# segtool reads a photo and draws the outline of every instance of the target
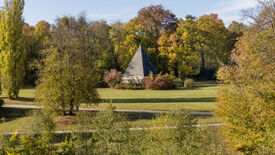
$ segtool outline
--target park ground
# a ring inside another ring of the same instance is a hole
[[[85,108],[86,107],[100,109],[105,109],[110,102],[119,110],[146,110],[177,111],[186,109],[190,111],[202,111],[213,112],[215,108],[216,93],[218,89],[218,85],[213,81],[206,82],[198,82],[194,88],[187,89],[185,88],[181,88],[174,90],[119,90],[107,88],[101,88],[97,90],[102,100],[102,103],[95,105],[82,104],[81,107]],[[1,128],[7,132],[20,131],[27,131],[31,129],[31,116],[29,116],[31,109],[23,108],[5,108],[1,110],[0,117],[2,118]],[[128,119],[129,124],[133,127],[145,127],[150,125],[150,120],[156,116],[154,114],[138,113],[123,113]],[[17,101],[12,101],[3,96],[6,104],[29,105],[38,105],[34,102],[35,88],[25,88],[20,91],[19,98]],[[56,130],[73,130],[77,122],[77,116],[59,116],[54,119],[57,125]],[[199,124],[221,123],[218,119],[213,116],[196,116]],[[80,114],[85,111],[81,111],[77,114]]]

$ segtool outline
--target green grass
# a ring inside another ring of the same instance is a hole
[[[186,109],[193,111],[215,111],[215,104],[216,94],[218,85],[214,82],[205,82],[197,84],[194,88],[188,89],[183,88],[174,90],[121,90],[106,88],[97,89],[103,102],[96,106],[91,107],[98,108],[107,108],[108,102],[112,102],[118,109],[141,110],[170,110],[172,111]],[[33,101],[35,90],[31,88],[21,89],[18,100],[14,101],[9,100],[5,97],[5,103],[12,104],[35,104]],[[85,106],[84,104],[81,106]]]
[[[0,125],[1,132],[12,132],[17,131],[21,132],[27,131],[31,131],[33,118],[28,114],[31,110],[30,109],[18,108],[4,108],[0,110],[0,118],[2,118]],[[127,121],[132,128],[148,127],[151,123],[151,120],[156,117],[155,116],[154,114],[146,113],[122,113],[127,119]],[[54,119],[56,126],[55,130],[74,130],[76,127],[78,123],[78,117],[76,116],[56,116]],[[194,117],[198,120],[198,124],[206,124],[218,123],[222,122],[218,119],[214,117],[204,117],[198,116],[200,117]],[[86,119],[91,121],[94,119],[91,117],[90,117]],[[77,114],[78,115],[84,111],[80,111],[75,113]],[[89,111],[91,112],[89,113],[95,113],[93,112]]]
[[[0,111],[0,117],[1,121],[0,126],[1,130],[3,130],[7,132],[14,131],[26,131],[30,129],[31,127],[30,116],[28,116],[30,109],[18,108],[2,108]]]
[[[147,110],[173,110],[171,111],[178,110],[187,109],[193,111],[214,111],[215,107],[215,103],[217,88],[217,84],[210,83],[199,84],[195,87],[190,89],[184,89],[184,88],[173,90],[121,90],[105,88],[106,89],[98,89],[99,94],[104,101],[104,103],[99,104],[98,108],[104,108],[108,105],[106,102],[110,101],[119,109],[124,109]]]
[[[211,112],[215,110],[215,98],[218,87],[215,82],[206,82],[197,84],[195,88],[189,89],[184,89],[184,88],[173,90],[119,90],[107,88],[97,89],[104,103],[101,103],[97,106],[91,106],[97,108],[105,108],[108,106],[108,102],[112,101],[113,105],[117,107],[117,109],[145,110],[176,110],[187,109],[193,111],[211,111]],[[16,131],[14,130],[25,131],[30,130],[30,116],[26,116],[29,110],[20,108],[19,109],[13,108],[3,108],[0,113],[0,118],[5,117],[5,122],[1,124],[2,128],[3,128],[7,131]],[[20,90],[19,99],[15,101],[8,100],[6,97],[2,96],[5,100],[5,103],[14,104],[36,104],[33,100],[35,91],[32,87]],[[127,116],[132,127],[141,127],[145,126],[149,123],[153,116],[148,114],[136,114],[126,113]],[[57,126],[57,130],[69,130],[73,128],[73,124],[75,124],[75,117],[69,116],[64,117],[60,116],[55,119]],[[200,123],[217,123],[221,121],[213,117],[197,117]],[[86,104],[81,106],[86,107]]]

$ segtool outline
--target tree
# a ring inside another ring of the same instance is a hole
[[[115,68],[118,70],[120,70],[120,66],[124,63],[120,61],[125,59],[121,58],[120,58],[122,54],[123,50],[123,42],[125,39],[125,33],[123,33],[124,28],[124,24],[118,21],[109,26],[111,27],[110,32],[110,36],[114,49],[114,58]]]
[[[24,24],[22,15],[24,6],[24,0],[11,0],[13,1],[5,0],[5,6],[1,9],[0,32],[0,45],[1,55],[0,53],[1,61],[1,70],[2,88],[7,92],[9,99],[17,99],[20,88],[23,82],[23,78],[25,74],[25,61],[26,53],[23,47],[23,26]]]
[[[158,44],[157,42],[163,31],[166,31],[167,33],[171,33],[175,32],[177,25],[177,19],[175,15],[169,10],[165,10],[163,6],[159,5],[152,5],[147,7],[143,8],[138,12],[138,16],[130,20],[124,27],[124,31],[126,38],[124,42],[125,50],[123,54],[124,63],[121,68],[125,70],[127,66],[139,45],[141,44],[146,51],[152,62],[155,68],[160,71],[164,68],[162,63],[158,62],[162,62],[163,58],[159,55]]]
[[[218,77],[222,83],[222,87],[218,94],[216,115],[224,120],[226,136],[227,141],[233,149],[240,151],[246,154],[275,154],[275,110],[274,100],[275,96],[275,82],[274,78],[275,74],[275,52],[274,54],[275,48],[275,18],[274,20],[275,5],[275,1],[267,1],[265,2],[261,2],[259,7],[261,10],[258,14],[254,16],[255,21],[237,42],[236,47],[232,53],[232,65],[224,66],[218,71]]]
[[[197,35],[199,42],[199,46],[197,46],[197,50],[200,52],[202,61],[202,65],[201,67],[205,69],[218,69],[219,65],[219,63],[223,63],[227,64],[229,61],[230,55],[230,51],[233,49],[232,44],[230,44],[231,40],[229,33],[225,27],[223,21],[215,14],[212,14],[208,15],[204,15],[200,17],[197,21],[197,27],[199,31]]]
[[[44,57],[43,62],[39,76],[39,82],[37,88],[36,100],[41,104],[50,110],[56,110],[61,107],[64,115],[66,115],[66,111],[69,107],[69,114],[73,115],[73,108],[79,106],[80,103],[98,103],[99,97],[95,88],[97,76],[94,71],[91,62],[90,45],[88,41],[87,24],[79,21],[82,16],[77,18],[71,17],[64,17],[57,20],[58,22],[53,27],[51,34],[51,39],[49,43],[49,48],[44,51],[45,59]]]
[[[232,46],[233,47],[234,47],[236,43],[238,38],[241,37],[246,29],[246,26],[243,24],[235,21],[231,21],[233,22],[227,27],[229,28],[227,28],[230,34],[232,41],[231,40]]]
[[[38,43],[37,38],[36,38],[34,33],[35,31],[35,27],[33,26],[29,26],[28,24],[24,24],[23,31],[23,45],[26,52],[26,56],[25,71],[24,84],[30,84],[34,85],[35,80],[37,79],[36,76],[35,72],[30,66],[34,60],[37,56],[38,47]]]
[[[110,27],[107,23],[106,21],[95,21],[89,24],[89,29],[90,29],[92,33],[92,37],[91,39],[92,43],[92,47],[91,45],[93,51],[99,54],[99,56],[97,62],[98,67],[102,69],[103,70],[109,70],[113,68],[114,68],[114,60],[113,45],[111,44],[110,33],[109,33],[111,28]]]
[[[36,24],[35,29],[35,35],[38,37],[36,38],[40,38],[37,40],[41,40],[41,39],[43,40],[49,37],[50,35],[50,24],[48,22],[44,21],[40,21]]]
[[[184,21],[181,18],[178,22],[178,27],[176,32],[170,35],[164,32],[158,41],[160,54],[163,56],[167,57],[168,62],[166,62],[166,66],[168,67],[168,71],[176,76],[178,76],[182,78],[186,78],[188,76],[196,75],[199,73],[200,69],[200,56],[198,52],[196,51],[195,46],[196,41],[194,36],[196,29],[196,25],[193,19],[195,19],[190,17]]]

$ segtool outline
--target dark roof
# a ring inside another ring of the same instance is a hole
[[[148,56],[141,46],[139,46],[139,47],[131,61],[128,66],[124,74],[124,76],[129,76],[127,77],[135,76],[144,77],[149,76],[150,72],[154,73],[152,74],[157,74],[157,73],[150,60]]]

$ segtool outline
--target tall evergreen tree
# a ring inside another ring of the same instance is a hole
[[[22,15],[24,6],[24,0],[5,0],[5,6],[1,9],[0,32],[0,46],[1,54],[0,52],[1,66],[1,73],[2,87],[7,93],[10,99],[17,99],[18,95],[23,79],[25,72],[25,59],[26,55],[23,46],[22,42],[23,26],[24,24]]]

